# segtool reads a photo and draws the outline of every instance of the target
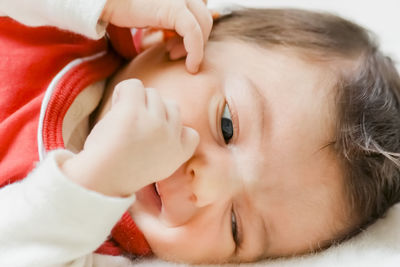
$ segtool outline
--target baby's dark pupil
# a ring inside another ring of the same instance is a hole
[[[229,143],[229,142],[233,135],[233,125],[231,120],[226,118],[222,118],[221,121],[221,130],[226,144]]]

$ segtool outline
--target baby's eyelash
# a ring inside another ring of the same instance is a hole
[[[222,116],[221,117],[220,126],[222,135],[226,144],[229,144],[231,140],[234,135],[234,127],[233,122],[231,116],[231,112],[228,104],[225,102]]]
[[[231,214],[231,224],[232,236],[234,241],[236,245],[237,247],[238,245],[238,233],[236,215],[232,207]]]
[[[234,142],[237,140],[240,134],[240,123],[238,114],[238,110],[236,108],[235,101],[234,101],[228,97],[227,102],[231,113],[231,117],[233,125],[234,134],[231,141]]]
[[[241,248],[242,244],[243,236],[242,228],[240,221],[240,217],[239,219],[238,214],[233,205],[232,204],[231,211],[231,216],[230,218],[232,238],[235,244],[235,254]]]
[[[220,132],[222,136],[224,139],[225,144],[229,144],[236,141],[238,139],[239,135],[239,120],[238,115],[235,108],[234,102],[233,100],[228,98],[224,103],[222,107],[223,107],[222,114],[219,120],[219,124]],[[230,135],[226,136],[224,134],[222,126],[223,126],[222,123],[227,123],[231,132],[230,131]]]

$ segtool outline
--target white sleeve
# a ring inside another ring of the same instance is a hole
[[[71,181],[60,171],[59,164],[74,154],[64,150],[58,150],[50,153],[28,177],[23,180],[0,189],[0,266],[53,266],[88,267],[93,265],[93,252],[105,241],[112,228],[135,199],[134,195],[127,198],[119,198],[109,197],[86,189]]]
[[[11,17],[19,22],[29,26],[42,26],[47,25],[59,27],[59,28],[81,34],[93,39],[98,39],[104,36],[106,25],[99,21],[102,12],[106,2],[106,0],[0,0],[0,15],[5,15]]]

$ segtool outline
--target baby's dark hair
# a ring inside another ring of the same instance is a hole
[[[335,15],[295,9],[239,9],[216,20],[210,39],[216,41],[230,39],[240,40],[269,49],[280,47],[288,48],[296,51],[298,55],[319,63],[331,65],[337,78],[334,89],[335,95],[335,117],[336,127],[334,139],[330,145],[342,163],[344,176],[345,194],[349,204],[347,211],[352,225],[331,242],[337,242],[353,236],[384,215],[391,206],[400,201],[400,77],[391,59],[380,52],[374,35],[362,27]]]

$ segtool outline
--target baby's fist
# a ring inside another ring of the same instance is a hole
[[[192,156],[199,142],[199,136],[195,130],[182,125],[179,108],[175,103],[163,100],[156,90],[151,88],[144,88],[143,84],[137,79],[131,79],[121,82],[116,86],[113,96],[111,110],[95,126],[85,142],[84,150],[75,157],[76,170],[71,172],[71,163],[67,164],[65,168],[68,176],[85,187],[107,195],[118,196],[124,196],[132,194],[141,188],[169,176],[186,161]]]
[[[195,150],[199,141],[198,133],[193,129],[182,125],[180,110],[178,106],[175,102],[162,99],[156,89],[152,88],[145,88],[140,80],[134,79],[131,79],[120,82],[116,87],[113,96],[113,103],[111,111],[124,120],[124,124],[127,128],[125,146],[131,146],[137,152],[130,152],[134,155],[139,155],[137,162],[142,162],[143,166],[148,166],[139,171],[143,177],[150,177],[154,181],[165,178],[171,174],[183,163],[191,157]]]

